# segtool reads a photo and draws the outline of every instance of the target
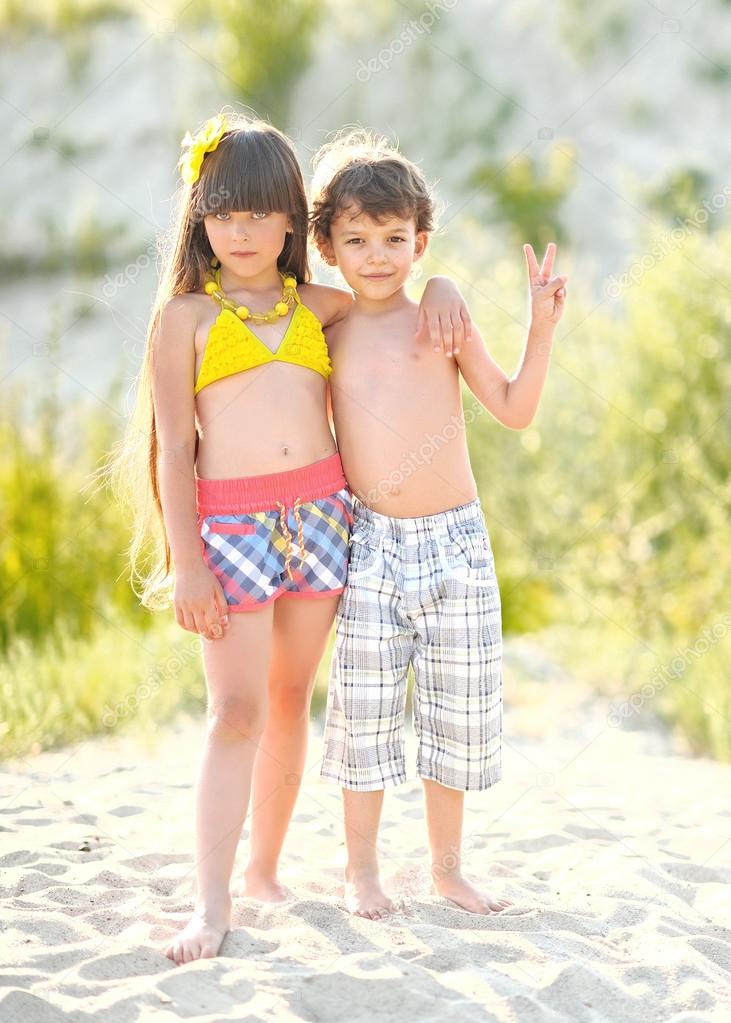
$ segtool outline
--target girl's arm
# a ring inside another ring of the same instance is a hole
[[[330,429],[333,436],[336,440],[336,433],[334,423],[332,401],[332,395],[330,382],[328,381],[326,389],[326,401],[327,413]]]
[[[194,340],[197,318],[193,302],[187,295],[171,298],[162,311],[159,326],[152,340],[152,385],[157,433],[159,486],[166,533],[173,560],[175,576],[174,602],[177,622],[185,629],[215,638],[227,623],[227,602],[220,584],[203,560],[197,523],[194,462],[196,438],[194,392],[195,347]]]

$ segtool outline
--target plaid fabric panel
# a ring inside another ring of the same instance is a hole
[[[431,516],[428,529],[408,527],[419,520],[402,520],[390,531],[392,521],[381,515],[364,522],[356,506],[348,584],[340,600],[336,621],[336,640],[331,667],[321,775],[352,789],[375,790],[404,781],[407,775],[404,754],[404,718],[408,665],[414,665],[414,728],[418,740],[417,775],[460,790],[485,789],[501,778],[502,708],[502,637],[500,597],[489,538],[477,501],[472,514]]]
[[[241,514],[200,516],[200,533],[204,548],[204,559],[222,585],[231,611],[264,605],[284,593],[322,593],[341,590],[346,581],[349,552],[349,527],[352,516],[352,499],[349,491],[345,488],[327,497],[302,503],[299,507],[305,558],[302,562],[297,523],[292,507],[286,510],[287,537],[281,526],[279,510]],[[290,553],[291,579],[286,570],[288,549]]]

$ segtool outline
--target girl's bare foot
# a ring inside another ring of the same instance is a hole
[[[249,866],[244,873],[244,884],[242,895],[266,902],[282,902],[293,896],[292,892],[278,881],[275,876],[258,871],[255,867]]]
[[[478,890],[459,873],[448,873],[434,879],[434,889],[437,894],[454,902],[469,912],[481,914],[497,913],[513,905],[512,901],[505,899],[497,899],[490,892]]]
[[[231,909],[230,901],[224,905],[209,908],[202,904],[198,905],[186,926],[165,949],[165,955],[179,965],[203,958],[211,958],[217,955],[223,942],[225,935],[230,928],[230,915]]]
[[[386,895],[383,890],[377,873],[350,873],[346,871],[345,884],[345,900],[347,908],[352,914],[371,919],[381,919],[394,911],[395,907],[393,903]]]

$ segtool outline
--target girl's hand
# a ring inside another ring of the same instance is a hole
[[[436,352],[441,348],[448,357],[458,353],[463,342],[471,340],[472,321],[464,299],[454,282],[446,277],[439,276],[430,278],[423,293],[418,312],[416,338],[428,336]]]
[[[201,635],[207,639],[222,638],[229,626],[226,597],[218,579],[202,561],[175,573],[174,601],[176,620],[182,628]]]
[[[528,269],[532,324],[537,326],[546,325],[555,326],[563,315],[566,293],[565,283],[569,280],[566,275],[551,276],[556,249],[555,243],[549,243],[540,269],[533,248],[529,243],[523,246]]]

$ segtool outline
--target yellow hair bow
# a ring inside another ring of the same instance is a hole
[[[228,127],[225,116],[220,114],[208,120],[199,133],[194,136],[188,131],[182,141],[182,145],[187,151],[183,153],[177,165],[180,170],[183,181],[187,184],[191,184],[199,178],[201,164],[206,153],[215,150]]]

